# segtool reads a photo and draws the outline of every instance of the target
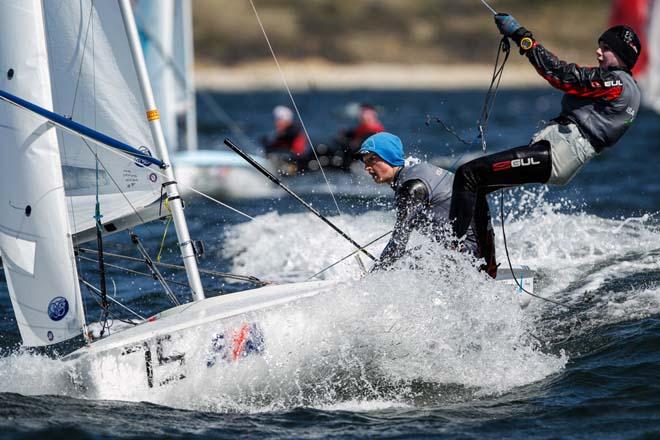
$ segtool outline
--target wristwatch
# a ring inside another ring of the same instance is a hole
[[[520,40],[520,44],[519,45],[521,49],[526,51],[532,48],[534,43],[534,41],[529,37],[525,37]]]

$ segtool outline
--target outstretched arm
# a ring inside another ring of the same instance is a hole
[[[412,180],[405,183],[398,193],[396,203],[397,217],[393,232],[390,240],[381,254],[378,262],[373,266],[372,271],[387,269],[396,261],[403,256],[411,233],[415,217],[427,206],[429,199],[429,191],[425,184],[420,180]]]
[[[574,63],[568,63],[561,60],[540,44],[534,42],[532,48],[524,52],[533,66],[534,66],[538,73],[554,87],[568,94],[593,99],[599,98],[610,101],[619,97],[623,90],[623,85],[613,72],[596,67],[581,67]]]
[[[624,87],[613,72],[596,67],[581,67],[574,63],[569,63],[561,60],[535,40],[531,32],[522,26],[511,16],[507,14],[496,14],[495,21],[501,33],[510,38],[519,46],[521,53],[526,55],[531,63],[540,75],[554,87],[568,94],[587,98],[596,99],[614,100],[620,96]]]

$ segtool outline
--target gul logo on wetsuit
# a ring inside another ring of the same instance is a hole
[[[263,353],[265,347],[263,333],[260,327],[257,323],[245,323],[241,327],[215,334],[211,341],[211,346],[207,358],[207,367],[210,368],[216,364],[218,356],[222,360],[228,362],[237,362],[240,358]]]
[[[508,161],[497,162],[492,165],[493,171],[497,172],[520,167],[525,167],[539,165],[541,163],[533,158],[521,159],[516,159]]]

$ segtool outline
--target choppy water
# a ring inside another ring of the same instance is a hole
[[[571,311],[536,300],[523,311],[508,293],[472,270],[471,262],[418,241],[414,272],[404,263],[395,271],[361,278],[352,258],[324,273],[321,278],[345,280],[334,294],[264,313],[258,317],[273,336],[265,359],[244,362],[215,381],[174,386],[155,394],[135,394],[128,384],[110,382],[110,392],[95,399],[71,388],[66,367],[50,354],[22,350],[3,275],[0,281],[0,438],[280,437],[285,438],[351,437],[554,438],[658,438],[660,432],[660,185],[654,160],[660,152],[660,116],[644,112],[618,147],[593,161],[568,187],[549,189],[539,186],[507,193],[503,202],[511,260],[529,265],[538,271],[537,293],[570,306]],[[193,237],[205,239],[208,254],[203,267],[248,274],[275,281],[301,281],[350,252],[350,245],[288,197],[238,201],[231,204],[256,218],[251,221],[200,199],[190,200],[186,208]],[[413,156],[449,163],[465,150],[435,125],[425,125],[426,115],[440,116],[466,136],[481,106],[481,92],[312,92],[298,96],[298,105],[314,140],[319,143],[348,121],[341,112],[349,101],[369,101],[380,106],[385,125],[403,138]],[[389,188],[380,188],[358,176],[330,174],[343,215],[339,217],[319,175],[288,182],[351,235],[366,243],[393,226]],[[553,117],[560,96],[546,90],[501,92],[488,134],[492,149],[525,144],[539,120]],[[219,94],[216,98],[254,140],[269,129],[271,106],[287,100],[283,93]],[[168,306],[151,280],[111,271],[118,297],[146,316]],[[206,112],[201,111],[205,143],[216,144],[228,133]],[[157,223],[139,230],[150,251],[156,252],[164,227]],[[229,292],[248,286],[206,278],[207,293]],[[121,235],[106,244],[110,250],[131,253],[129,242]],[[500,259],[505,254],[501,231],[496,227]],[[166,259],[175,262],[174,244],[170,239]],[[499,197],[490,204],[499,213]],[[83,266],[92,278],[93,266]]]

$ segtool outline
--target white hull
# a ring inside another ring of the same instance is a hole
[[[175,307],[155,316],[147,322],[111,335],[78,350],[65,357],[64,361],[72,361],[75,372],[74,382],[82,389],[87,397],[105,399],[127,399],[126,390],[130,389],[136,396],[144,396],[150,390],[188,379],[196,381],[217,376],[217,370],[240,361],[245,358],[260,355],[265,351],[267,337],[256,318],[257,313],[265,309],[271,311],[286,304],[323,293],[329,293],[336,282],[322,281],[315,282],[270,286],[212,298]]]
[[[249,374],[250,366],[245,362],[260,362],[270,351],[293,350],[297,347],[282,347],[282,329],[267,316],[272,313],[288,315],[286,307],[297,301],[320,295],[333,295],[337,290],[338,282],[332,281],[311,282],[270,286],[207,299],[173,308],[153,317],[150,321],[112,334],[65,357],[65,361],[72,362],[75,383],[88,398],[105,399],[143,399],[152,392],[171,392],[189,381],[197,387],[201,384],[213,384],[220,380],[226,380],[237,374]],[[533,278],[526,278],[533,271],[516,269],[516,275],[527,290],[533,291]],[[500,282],[507,284],[512,281],[510,274],[502,273]],[[515,288],[523,306],[530,301]],[[334,302],[325,300],[328,305]],[[298,330],[305,332],[305,327]]]

